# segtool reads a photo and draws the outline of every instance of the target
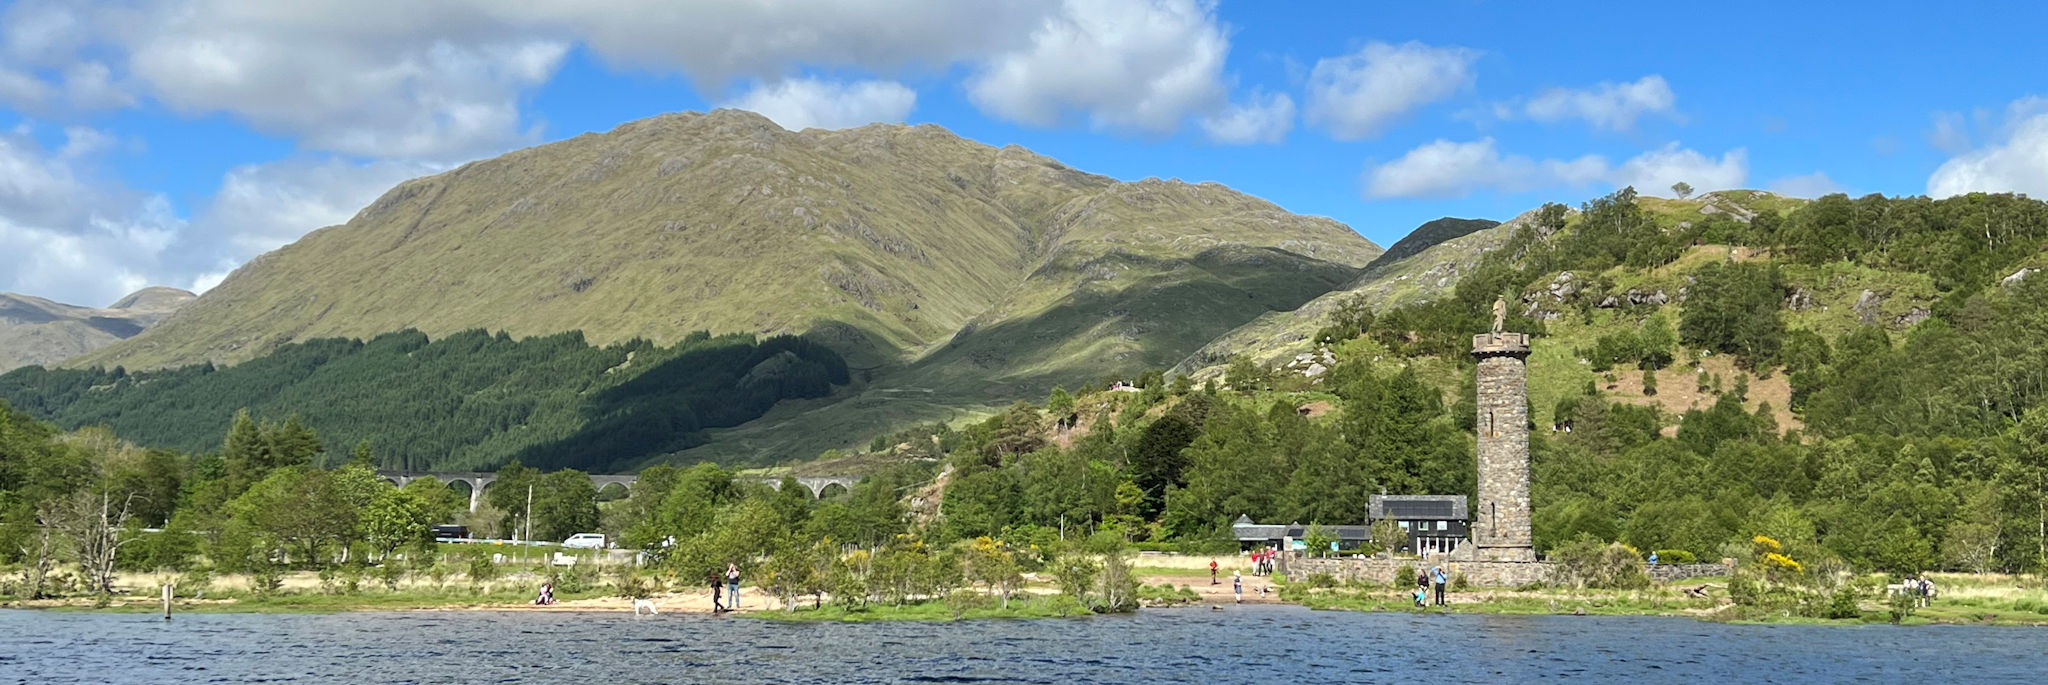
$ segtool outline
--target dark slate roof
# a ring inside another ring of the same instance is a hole
[[[1247,517],[1241,517],[1233,526],[1234,537],[1241,541],[1254,541],[1277,540],[1287,537],[1298,539],[1305,539],[1310,526],[1297,522],[1289,524],[1252,524]],[[1370,527],[1363,525],[1330,525],[1325,527],[1330,534],[1341,540],[1370,540]]]
[[[1456,520],[1463,521],[1469,519],[1467,497],[1460,495],[1372,495],[1369,501],[1369,515],[1371,519],[1392,518],[1403,520]]]
[[[1238,524],[1233,526],[1234,537],[1242,541],[1255,541],[1276,540],[1280,539],[1286,535],[1287,525]]]

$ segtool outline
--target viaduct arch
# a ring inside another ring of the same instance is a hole
[[[378,470],[377,475],[402,487],[415,480],[430,478],[444,484],[463,482],[470,487],[469,510],[473,512],[480,506],[483,491],[498,479],[494,472],[437,472],[390,470]],[[822,497],[826,488],[836,485],[849,491],[861,478],[853,476],[814,476],[796,478],[797,483],[808,491],[814,499]],[[636,474],[589,474],[595,488],[600,490],[611,484],[619,484],[630,493],[638,478]],[[779,491],[783,478],[745,477],[736,480],[764,483]]]

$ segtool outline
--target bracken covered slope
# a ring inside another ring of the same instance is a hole
[[[247,360],[287,342],[416,328],[436,337],[473,327],[525,336],[579,329],[595,345],[639,337],[670,343],[693,331],[807,334],[840,350],[861,373],[848,393],[806,407],[803,436],[779,428],[772,442],[707,456],[738,461],[803,457],[902,420],[927,420],[1038,397],[1052,385],[1170,365],[1212,338],[1268,311],[1289,310],[1349,281],[1382,250],[1339,222],[1296,214],[1217,184],[1148,179],[1129,183],[1085,173],[1019,147],[989,147],[933,126],[871,125],[851,130],[788,132],[754,113],[724,110],[661,116],[479,162],[399,185],[343,225],[326,228],[251,262],[160,328],[70,364],[139,367]]]
[[[1133,273],[1193,268],[1192,257],[1213,252],[1223,259],[1271,261],[1277,269],[1361,267],[1381,250],[1334,220],[1298,216],[1218,185],[1149,180],[1127,183],[1080,172],[1020,148],[982,146],[934,126],[874,125],[850,130],[789,132],[750,112],[666,115],[476,163],[399,185],[342,226],[326,228],[251,262],[161,329],[77,363],[140,366],[248,359],[284,342],[333,335],[362,336],[414,326],[433,335],[476,327],[529,335],[578,328],[597,344],[638,336],[670,340],[691,331],[803,332],[826,328],[861,362],[907,360],[963,330],[1046,309],[1059,300],[1131,282]]]

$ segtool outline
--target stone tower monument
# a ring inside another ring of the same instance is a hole
[[[1505,301],[1495,301],[1492,332],[1475,336],[1472,352],[1477,361],[1477,457],[1478,491],[1477,507],[1472,510],[1473,559],[1503,561],[1536,561],[1531,536],[1526,364],[1530,351],[1527,334],[1504,332]]]

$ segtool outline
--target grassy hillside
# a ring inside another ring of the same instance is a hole
[[[1122,255],[1155,258],[1168,266],[1209,249],[1234,246],[1275,248],[1327,264],[1361,267],[1381,251],[1337,222],[1295,215],[1218,185],[1153,180],[1125,183],[1075,170],[1018,147],[996,148],[959,138],[937,126],[874,125],[850,130],[789,132],[752,113],[726,111],[661,116],[476,163],[399,185],[342,226],[327,228],[250,262],[160,330],[73,363],[138,368],[203,361],[237,363],[289,341],[336,335],[360,336],[413,327],[435,336],[476,327],[525,335],[580,330],[598,345],[638,337],[667,342],[692,331],[779,333],[823,332],[861,365],[914,360],[966,327],[1038,313],[1073,293],[1076,282],[1128,283],[1125,264],[1046,274],[1048,267]]]
[[[1358,298],[1378,311],[1446,297],[1489,254],[1505,246],[1518,230],[1534,225],[1539,210],[1530,210],[1507,222],[1427,245],[1406,258],[1376,260],[1353,282],[1341,289],[1327,293],[1292,311],[1268,313],[1211,342],[1176,366],[1177,371],[1193,373],[1206,369],[1215,370],[1232,354],[1245,354],[1269,362],[1309,350],[1312,335],[1325,325],[1338,304]],[[1737,190],[1708,193],[1688,200],[1642,198],[1638,201],[1648,216],[1666,230],[1676,230],[1718,216],[1744,222],[1762,212],[1784,213],[1803,204],[1803,200],[1757,191]],[[1577,222],[1577,210],[1566,209],[1566,228]],[[1552,229],[1544,229],[1542,238],[1550,238]]]
[[[1382,250],[1338,222],[1295,214],[1216,184],[1149,179],[1128,183],[1075,170],[1019,147],[991,148],[933,126],[874,125],[850,130],[789,132],[750,112],[664,115],[402,183],[349,220],[252,261],[161,327],[120,345],[70,361],[72,366],[147,368],[207,361],[226,365],[255,359],[285,343],[324,337],[368,337],[409,327],[437,337],[475,328],[527,337],[575,330],[600,347],[638,338],[669,345],[691,331],[804,335],[838,350],[856,370],[855,384],[831,398],[796,404],[684,458],[774,463],[863,440],[895,423],[958,416],[1041,394],[1053,384],[1172,364],[1208,340],[1267,311],[1291,309],[1351,279]]]

